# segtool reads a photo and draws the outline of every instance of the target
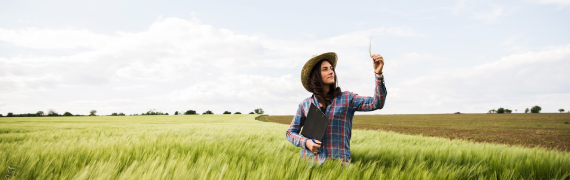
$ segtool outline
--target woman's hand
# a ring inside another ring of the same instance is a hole
[[[319,151],[318,148],[322,147],[320,146],[321,142],[318,140],[316,140],[314,141],[318,143],[316,144],[311,141],[313,140],[308,140],[307,139],[306,144],[307,149],[311,150],[315,155],[317,155]]]
[[[381,73],[383,72],[384,60],[382,56],[378,54],[374,54],[370,56],[373,60],[373,66],[375,73]],[[377,77],[382,77],[382,75],[380,75],[376,74]]]

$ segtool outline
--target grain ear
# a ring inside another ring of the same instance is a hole
[[[372,36],[370,37],[369,46],[369,53],[371,57],[371,42]]]

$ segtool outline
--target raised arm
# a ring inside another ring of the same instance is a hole
[[[378,76],[374,77],[376,78],[375,82],[376,84],[375,89],[375,93],[373,97],[354,95],[352,102],[353,109],[356,111],[370,111],[383,108],[387,94],[387,91],[384,82],[384,77],[377,77]]]
[[[294,145],[298,147],[306,148],[306,141],[309,139],[299,134],[302,126],[303,126],[306,118],[302,104],[300,104],[295,116],[294,117],[290,126],[286,133],[287,140],[291,142]]]
[[[386,88],[384,83],[383,68],[384,64],[384,60],[382,56],[378,54],[372,54],[371,57],[373,61],[373,66],[376,79],[375,82],[375,92],[374,97],[369,97],[354,95],[352,103],[353,109],[356,111],[370,111],[383,108],[387,94]]]

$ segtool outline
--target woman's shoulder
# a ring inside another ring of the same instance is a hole
[[[301,106],[305,106],[310,105],[310,104],[312,100],[312,96],[310,96],[306,98],[301,101],[300,104]]]
[[[312,101],[312,96],[307,98],[306,98],[302,101],[301,101],[299,105],[299,109],[298,112],[300,112],[304,115],[306,115],[306,113],[304,112],[308,111],[309,108]]]

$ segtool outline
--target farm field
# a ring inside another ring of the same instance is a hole
[[[351,144],[352,160],[351,165],[343,165],[336,161],[329,161],[319,166],[299,158],[299,149],[286,140],[285,135],[288,125],[254,120],[255,115],[188,115],[186,116],[108,116],[86,117],[22,117],[0,118],[0,173],[4,179],[307,179],[311,178],[322,179],[570,179],[570,153],[542,148],[530,148],[497,144],[477,143],[458,139],[452,140],[444,138],[416,136],[384,131],[359,129],[353,131]]]
[[[520,113],[518,114],[436,114],[414,115],[356,115],[353,120],[353,129],[365,129],[390,131],[412,135],[419,135],[431,137],[441,137],[451,139],[460,139],[481,142],[497,143],[513,145],[521,145],[527,147],[533,147],[538,146],[570,152],[570,113],[554,113],[526,114]],[[265,119],[278,123],[289,125],[294,116],[269,116]]]

